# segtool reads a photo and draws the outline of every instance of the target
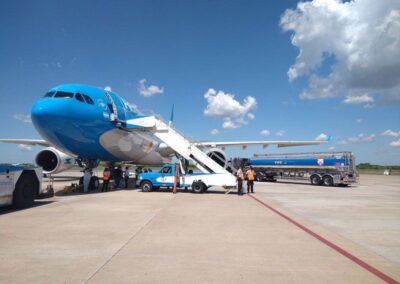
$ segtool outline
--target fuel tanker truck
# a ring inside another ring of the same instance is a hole
[[[313,185],[336,186],[346,186],[357,182],[358,175],[356,170],[355,161],[355,156],[350,152],[345,151],[343,152],[322,152],[300,153],[276,154],[257,154],[249,159],[242,159],[241,163],[245,166],[252,166],[256,173],[256,180],[262,181],[293,180],[308,180]]]

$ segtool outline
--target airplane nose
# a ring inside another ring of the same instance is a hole
[[[31,115],[32,121],[36,129],[42,129],[42,130],[50,128],[53,124],[59,115],[65,111],[62,105],[58,102],[53,101],[50,99],[41,99],[32,106]]]

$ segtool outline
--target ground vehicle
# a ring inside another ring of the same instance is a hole
[[[0,164],[0,205],[13,205],[18,208],[24,208],[32,205],[35,198],[37,198],[45,192],[42,189],[42,168],[29,165]]]
[[[257,180],[275,181],[278,179],[309,180],[314,185],[334,186],[335,185],[346,185],[357,182],[357,174],[355,164],[355,156],[350,152],[345,151],[343,152],[325,152],[278,154],[269,154],[255,155],[251,158],[247,160],[247,165],[251,165],[255,170]]]
[[[179,175],[179,181],[177,175],[177,188],[191,188],[194,193],[200,193],[204,192],[209,188],[213,186],[218,186],[228,188],[236,187],[236,180],[234,176],[230,174],[218,173],[209,174],[207,173],[194,173],[190,172],[183,174],[178,164],[167,164],[160,168],[160,172],[152,172],[142,173],[138,175],[138,184],[142,190],[146,192],[163,187],[173,187],[176,174],[175,175],[178,166]]]

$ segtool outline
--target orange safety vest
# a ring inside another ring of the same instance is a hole
[[[110,171],[104,171],[103,174],[103,180],[109,180],[110,178]]]
[[[253,181],[254,181],[254,170],[249,170],[248,173],[248,180]]]

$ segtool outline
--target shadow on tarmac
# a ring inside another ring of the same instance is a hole
[[[41,206],[47,205],[52,203],[56,201],[51,201],[45,200],[47,201],[40,200],[36,200],[30,207],[19,209],[15,208],[12,206],[7,206],[0,208],[0,215],[14,213],[30,209]]]

